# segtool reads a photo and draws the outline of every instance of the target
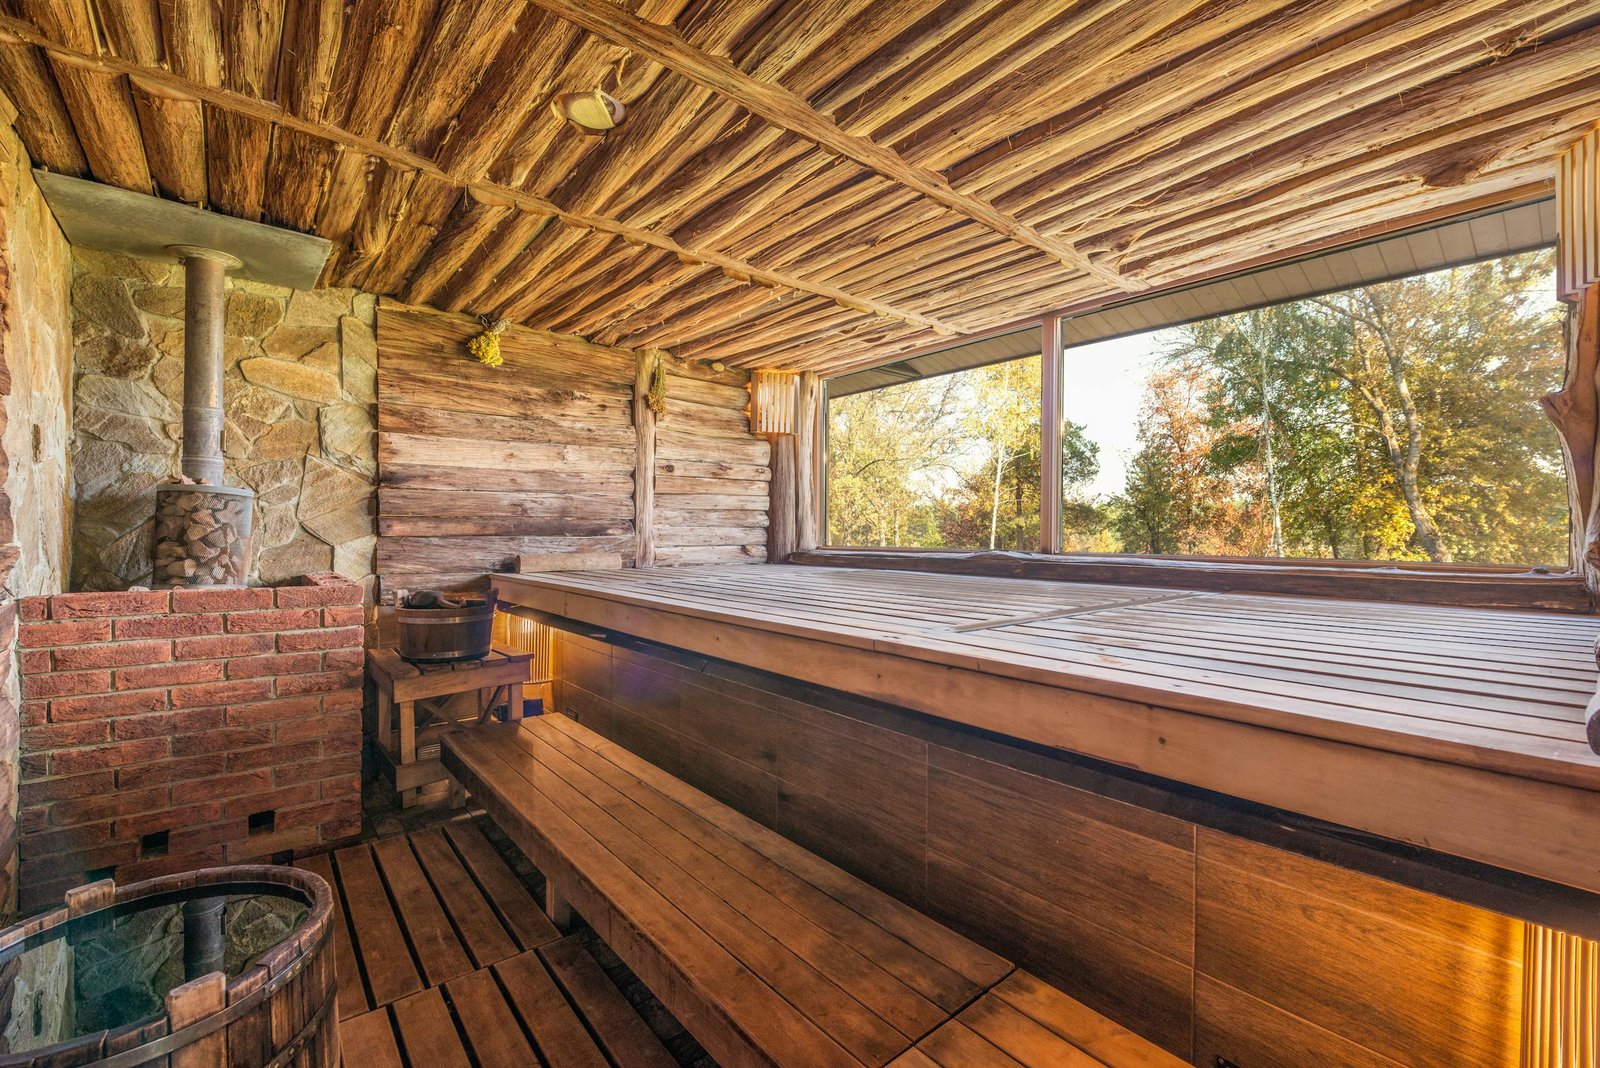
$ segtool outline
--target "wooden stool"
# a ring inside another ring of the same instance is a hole
[[[418,750],[436,741],[437,735],[455,727],[454,721],[442,715],[444,706],[456,695],[476,692],[477,719],[482,722],[500,702],[502,691],[506,692],[510,718],[522,718],[525,686],[529,680],[532,653],[497,645],[482,660],[423,666],[407,662],[392,648],[374,648],[368,655],[369,674],[378,693],[375,735],[379,752],[405,808],[414,805],[422,786],[449,778],[436,755],[418,760]],[[439,722],[418,730],[419,704],[424,712],[439,715]]]

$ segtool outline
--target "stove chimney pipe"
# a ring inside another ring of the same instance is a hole
[[[229,254],[194,246],[173,246],[171,250],[182,260],[185,271],[185,342],[183,429],[181,472],[201,485],[223,485],[223,382],[224,378],[225,274],[243,263]]]

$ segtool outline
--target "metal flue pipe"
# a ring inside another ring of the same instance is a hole
[[[239,259],[219,251],[191,246],[173,246],[172,250],[182,260],[185,271],[185,343],[183,433],[180,471],[195,482],[214,486],[223,484],[223,410],[225,295],[226,273],[243,265]]]

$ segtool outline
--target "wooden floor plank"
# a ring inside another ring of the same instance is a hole
[[[540,948],[538,952],[553,975],[594,1033],[595,1037],[617,1068],[675,1068],[676,1063],[647,1024],[635,1011],[576,937],[568,937]]]
[[[444,987],[477,1063],[482,1066],[501,1065],[533,1065],[539,1062],[522,1029],[490,971],[486,969],[473,972],[449,981]],[[551,1061],[552,1068],[566,1068],[560,1062]]]
[[[333,892],[333,932],[336,979],[338,986],[338,1008],[341,1021],[366,1012],[372,1007],[353,947],[348,920],[344,912],[339,885],[334,874],[331,856],[322,854],[302,859],[296,866],[320,876],[328,883]]]
[[[544,1063],[562,1068],[608,1068],[607,1060],[542,963],[537,951],[529,951],[500,962],[494,968],[514,1010],[526,1029],[533,1037]]]
[[[551,923],[525,886],[479,829],[471,822],[457,821],[446,825],[445,833],[464,860],[473,877],[481,886],[488,900],[522,949],[531,949],[560,939],[562,935]]]
[[[427,880],[407,838],[397,836],[376,841],[372,848],[395,901],[404,931],[420,962],[427,985],[435,986],[471,971],[472,965],[437,897]]]
[[[340,1034],[344,1065],[348,1068],[404,1068],[388,1007],[342,1020],[340,1024]]]
[[[423,985],[368,846],[360,845],[340,850],[334,856],[335,868],[345,892],[356,950],[363,964],[375,1006],[382,1006],[421,990]]]
[[[517,952],[517,947],[493,908],[461,863],[441,828],[435,827],[413,833],[410,838],[414,851],[461,936],[475,966],[481,968],[511,956]]]
[[[405,1054],[412,1068],[473,1068],[440,989],[431,988],[396,1002],[393,1008]]]

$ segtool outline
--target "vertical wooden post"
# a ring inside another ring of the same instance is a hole
[[[1044,553],[1060,553],[1062,546],[1062,468],[1063,424],[1062,413],[1064,361],[1061,322],[1059,316],[1046,316],[1041,325],[1041,513],[1040,551]]]
[[[655,566],[654,505],[654,474],[656,443],[656,417],[646,400],[656,361],[660,355],[653,350],[642,350],[637,355],[633,402],[633,420],[636,433],[636,463],[634,475],[634,498],[636,549],[635,557],[636,567],[645,568]]]
[[[768,563],[782,563],[796,548],[796,517],[795,436],[787,434],[770,434],[768,438],[772,446],[772,455],[768,526]]]
[[[819,519],[817,501],[822,489],[818,482],[817,445],[817,423],[819,415],[819,375],[813,371],[806,371],[800,375],[795,444],[796,515],[796,548],[801,552],[813,550],[818,546]]]

